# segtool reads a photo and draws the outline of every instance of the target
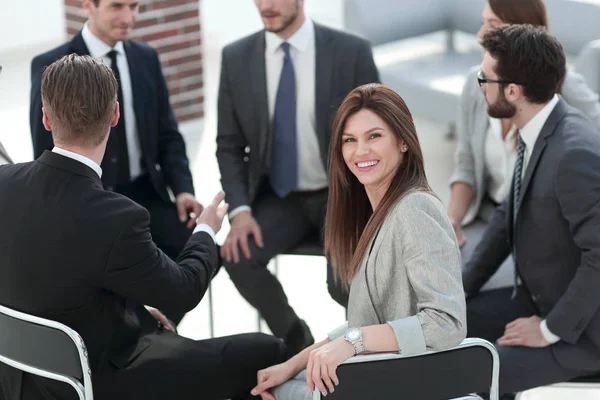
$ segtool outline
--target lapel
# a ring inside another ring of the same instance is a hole
[[[10,157],[1,143],[0,144],[0,156],[4,158],[9,164],[13,164],[14,163],[12,159]]]
[[[265,33],[263,31],[256,35],[256,39],[251,50],[249,71],[250,73],[251,91],[258,124],[257,129],[259,138],[258,149],[263,152],[260,156],[264,161],[263,165],[270,166],[270,157],[266,156],[270,153],[272,132],[272,128],[269,122],[269,113],[267,93],[266,67],[265,58]]]
[[[82,36],[81,31],[79,31],[72,39],[69,44],[69,46],[73,52],[74,52],[79,55],[90,55],[89,51]]]
[[[333,77],[334,47],[330,33],[326,28],[314,22],[315,44],[315,102],[316,132],[318,137],[322,158],[327,160],[328,148],[328,119],[330,111],[331,85]]]
[[[521,191],[519,195],[518,207],[516,211],[516,219],[521,207],[522,201],[531,181],[533,175],[541,156],[547,144],[547,140],[554,132],[557,125],[567,111],[566,103],[560,98],[554,109],[553,109],[545,123],[536,141],[530,158],[527,165],[521,185]]]

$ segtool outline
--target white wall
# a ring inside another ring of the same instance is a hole
[[[0,0],[0,46],[0,54],[13,51],[27,50],[31,48],[43,48],[65,41],[65,33],[64,0]]]

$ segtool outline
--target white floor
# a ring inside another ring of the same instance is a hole
[[[261,28],[261,22],[252,2],[248,0],[201,0],[205,83],[205,119],[182,124],[181,129],[185,136],[192,165],[197,195],[202,202],[207,203],[220,188],[218,169],[215,156],[216,114],[216,97],[218,86],[220,59],[220,51],[225,44]],[[306,320],[316,339],[323,338],[327,331],[344,321],[344,310],[329,298],[326,287],[324,258],[284,256],[280,258],[279,276],[292,305],[300,316]],[[5,67],[0,77],[0,119],[3,123],[3,128],[0,132],[0,140],[16,161],[29,161],[32,157],[28,118],[29,86],[29,67],[31,58],[40,51],[52,47],[49,43],[42,48],[29,48],[8,54],[0,54],[0,63]],[[257,314],[235,290],[226,272],[222,271],[213,281],[212,290],[214,305],[214,333],[218,336],[257,330]],[[445,126],[429,121],[417,119],[416,123],[425,155],[425,162],[430,183],[444,202],[450,197],[447,183],[454,166],[453,157],[456,143],[445,139]],[[342,0],[306,1],[307,12],[314,20],[336,27],[342,27]],[[198,307],[187,315],[180,326],[180,333],[191,338],[202,339],[209,337],[208,303],[206,297]],[[526,400],[541,399],[600,399],[600,395],[584,390],[566,392],[556,389],[541,389],[527,393]],[[218,237],[222,242],[229,228],[225,225]],[[378,54],[379,60],[385,55]],[[263,331],[268,331],[263,323]]]

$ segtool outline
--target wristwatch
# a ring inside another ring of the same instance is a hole
[[[363,335],[362,331],[358,328],[350,328],[346,330],[344,335],[344,339],[353,345],[355,351],[355,355],[359,354],[365,351],[363,340]]]

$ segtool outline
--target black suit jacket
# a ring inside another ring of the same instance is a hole
[[[194,193],[193,183],[183,138],[178,130],[178,126],[169,102],[169,94],[156,51],[148,45],[137,41],[130,40],[123,42],[130,72],[135,116],[142,155],[142,165],[148,172],[155,188],[165,201],[170,202],[167,186],[171,188],[175,195],[183,192]],[[42,123],[41,79],[44,68],[63,56],[74,53],[81,55],[89,55],[89,51],[80,32],[67,43],[34,58],[31,65],[30,121],[34,158],[38,157],[46,150],[51,150],[53,146],[51,133],[46,131]],[[111,189],[115,187],[118,163],[113,161],[118,157],[118,142],[113,128],[102,164],[104,186]]]
[[[87,344],[95,391],[102,392],[102,385],[110,385],[111,377],[151,346],[161,346],[160,338],[152,342],[146,336],[157,332],[157,324],[141,304],[183,313],[189,311],[199,303],[217,267],[217,248],[209,234],[200,232],[191,237],[176,263],[164,255],[153,243],[149,229],[149,213],[127,197],[103,189],[99,178],[93,170],[77,161],[48,151],[31,163],[0,166],[0,254],[0,304],[31,314],[63,323],[77,331]],[[39,378],[21,388],[22,373],[0,364],[0,387],[9,392],[8,400],[19,399],[20,391],[39,394],[52,393],[57,398],[66,398],[61,386]]]
[[[263,176],[269,171],[272,134],[272,125],[269,118],[265,60],[265,31],[260,31],[226,46],[223,50],[218,105],[217,157],[221,174],[221,181],[231,210],[241,205],[251,205]],[[328,153],[332,122],[337,109],[347,94],[356,87],[368,83],[379,82],[379,74],[374,62],[370,45],[366,40],[314,23],[316,57],[315,98],[316,130],[319,142],[319,147],[324,167],[328,166]]]
[[[600,369],[600,297],[598,293],[600,281],[600,132],[587,119],[561,99],[548,118],[535,144],[522,182],[519,206],[514,227],[512,221],[513,205],[510,199],[498,207],[479,245],[466,265],[463,277],[466,294],[475,295],[496,270],[511,251],[523,283],[529,291],[541,317],[546,318],[548,328],[563,340],[552,346],[560,362],[576,369]]]

